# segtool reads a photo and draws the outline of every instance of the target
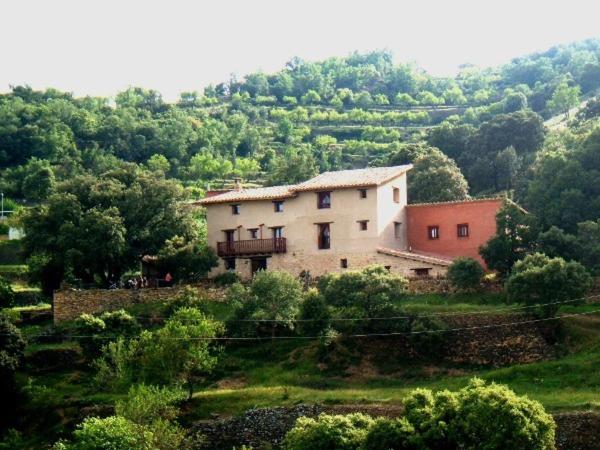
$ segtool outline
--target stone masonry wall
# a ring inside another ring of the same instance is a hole
[[[105,290],[101,289],[79,290],[68,288],[55,291],[53,298],[53,315],[55,324],[67,320],[72,320],[84,313],[93,314],[129,307],[138,303],[160,302],[177,296],[185,287],[174,287],[135,289],[125,289]],[[206,290],[201,287],[196,287],[206,297],[216,296],[210,291]]]

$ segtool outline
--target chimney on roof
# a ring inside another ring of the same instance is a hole
[[[242,187],[241,183],[241,179],[240,177],[236,177],[235,179],[234,177],[234,189],[237,191],[241,191]]]

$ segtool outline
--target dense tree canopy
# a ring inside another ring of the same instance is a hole
[[[86,283],[100,282],[106,284],[109,280],[118,278],[126,270],[138,264],[143,255],[156,255],[169,239],[179,236],[187,242],[192,241],[197,237],[197,225],[189,212],[178,202],[183,199],[183,191],[178,185],[132,166],[128,166],[107,173],[100,177],[88,175],[77,176],[60,184],[55,194],[51,195],[46,203],[27,211],[23,219],[26,235],[24,242],[25,251],[33,268],[33,273],[46,289],[56,288],[61,280],[77,278]]]

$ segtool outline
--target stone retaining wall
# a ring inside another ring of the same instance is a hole
[[[183,291],[184,285],[175,287],[132,289],[122,289],[108,290],[102,289],[80,290],[68,288],[55,291],[53,298],[53,315],[55,324],[67,320],[72,320],[84,313],[93,314],[130,307],[135,304],[142,303],[160,302],[175,297]],[[220,295],[215,291],[199,286],[193,286],[205,297],[216,299]]]

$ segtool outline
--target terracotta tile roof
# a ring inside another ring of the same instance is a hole
[[[325,172],[311,179],[297,185],[291,185],[235,190],[204,198],[196,203],[201,205],[242,201],[261,200],[293,197],[296,192],[366,186],[377,186],[394,178],[411,169],[411,164],[399,166]]]
[[[401,258],[408,259],[425,263],[430,264],[445,266],[450,266],[452,259],[441,256],[433,256],[402,250],[391,249],[382,247],[378,247],[377,252],[384,254]]]
[[[245,201],[286,198],[292,197],[296,194],[291,189],[295,186],[286,185],[282,186],[278,186],[233,190],[227,192],[202,199],[198,203],[203,205],[207,204],[226,203],[240,201]]]
[[[367,186],[377,186],[394,178],[411,169],[412,164],[399,166],[371,168],[362,169],[325,172],[311,179],[297,185],[294,189],[296,191],[306,191],[341,188]]]

